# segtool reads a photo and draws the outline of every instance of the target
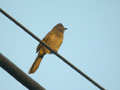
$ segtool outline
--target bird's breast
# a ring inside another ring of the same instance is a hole
[[[47,43],[49,47],[50,46],[53,50],[58,51],[58,50],[60,47],[63,41],[63,34],[62,34],[58,33],[60,34],[52,34],[49,39]]]

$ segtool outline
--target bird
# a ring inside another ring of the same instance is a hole
[[[62,23],[59,23],[55,25],[50,32],[48,32],[46,36],[43,38],[42,42],[43,42],[47,45],[53,50],[56,52],[57,52],[61,45],[63,41],[64,35],[64,31],[68,29],[65,27],[64,26]],[[28,73],[31,74],[35,72],[38,68],[43,58],[46,54],[52,54],[52,52],[45,47],[45,46],[40,43],[37,47],[36,49],[36,53],[38,53],[38,54],[35,60],[30,69]]]

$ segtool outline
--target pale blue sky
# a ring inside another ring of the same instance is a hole
[[[60,22],[64,24],[69,30],[65,32],[64,41],[59,51],[59,53],[65,57],[77,67],[104,87],[109,90],[120,90],[120,69],[119,71],[120,63],[120,0],[0,0],[0,8],[4,9],[7,12],[16,19],[23,24],[41,39],[45,36],[47,32],[51,30],[53,26]],[[67,65],[60,60],[59,58],[54,55],[46,55],[43,60],[39,68],[36,73],[29,76],[31,77],[43,86],[48,90],[100,90],[97,88],[83,77],[81,76]],[[0,12],[0,53],[2,53],[6,56],[11,60],[25,72],[28,73],[29,69],[37,55],[35,52],[38,42],[32,38],[4,16]],[[12,77],[2,69],[0,67],[0,90],[28,90],[24,87]]]

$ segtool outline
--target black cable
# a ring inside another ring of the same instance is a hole
[[[106,90],[104,88],[92,79],[80,70],[66,59],[62,56],[53,50],[43,42],[36,36],[25,27],[17,21],[3,10],[0,8],[0,12],[6,16],[6,17],[12,21],[21,28],[27,33],[39,42],[43,45],[49,50],[57,56],[63,61],[76,71],[81,75],[83,76],[93,84],[101,90]]]

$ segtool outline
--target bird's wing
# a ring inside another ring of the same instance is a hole
[[[42,41],[47,44],[48,44],[48,42],[52,33],[50,31],[43,39]],[[41,43],[37,46],[36,50],[36,54],[38,52],[43,45]]]
[[[40,50],[41,44],[39,44],[36,49],[36,53]]]

